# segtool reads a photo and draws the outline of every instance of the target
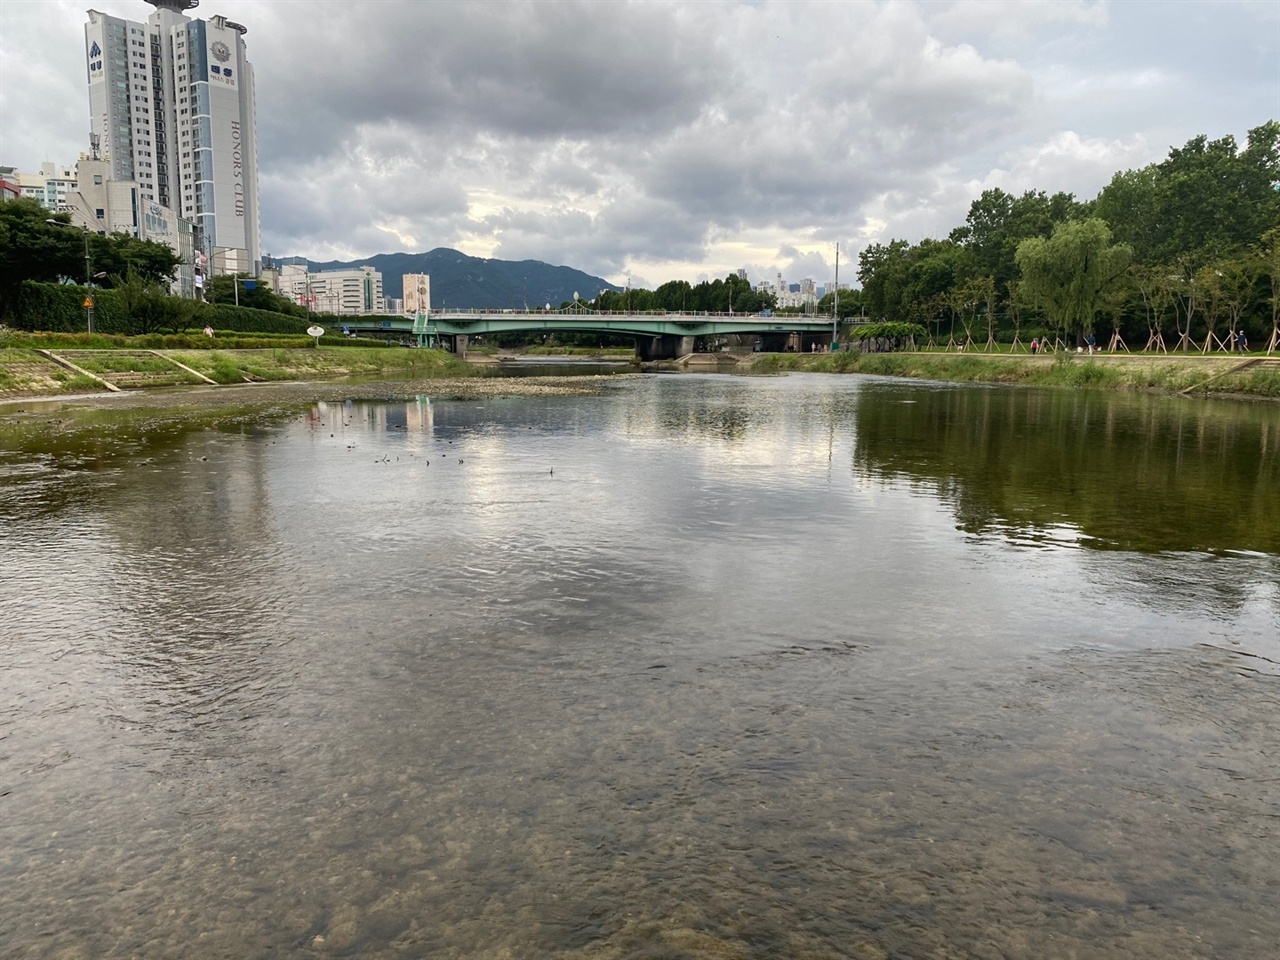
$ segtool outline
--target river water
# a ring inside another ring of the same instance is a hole
[[[0,422],[0,955],[6,958],[439,957],[538,958],[1266,958],[1280,953],[1280,409],[1267,405],[796,375],[616,378],[599,396],[453,400],[424,393],[223,411],[36,407]]]

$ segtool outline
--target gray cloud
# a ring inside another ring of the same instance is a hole
[[[1237,134],[1276,115],[1280,96],[1273,46],[1280,20],[1273,5],[1241,3],[1138,4],[961,2],[951,3],[659,2],[367,3],[206,0],[198,15],[224,14],[244,23],[256,72],[264,247],[274,253],[345,259],[393,250],[456,246],[472,254],[568,263],[614,280],[717,277],[743,265],[760,276],[829,279],[837,239],[851,278],[858,249],[872,240],[942,236],[963,219],[970,201],[988,186],[1095,193],[1117,168],[1148,163],[1195,134]],[[68,0],[0,3],[0,161],[28,169],[45,159],[71,163],[83,147],[88,107],[82,60],[84,4]],[[111,14],[144,20],[151,9],[139,0],[101,0]]]

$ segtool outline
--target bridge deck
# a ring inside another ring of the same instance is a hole
[[[456,311],[441,310],[422,317],[388,317],[381,321],[381,329],[450,336],[539,330],[597,332],[642,336],[665,336],[698,337],[712,335],[764,333],[829,332],[832,327],[832,318],[811,316],[774,316],[700,312],[630,313],[623,312],[539,311],[478,310]]]

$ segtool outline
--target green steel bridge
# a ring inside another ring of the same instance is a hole
[[[761,349],[808,351],[813,343],[826,347],[832,342],[833,322],[830,317],[688,312],[611,312],[569,308],[543,311],[481,310],[436,311],[415,317],[387,317],[371,323],[366,316],[343,326],[349,333],[416,337],[420,345],[442,345],[456,352],[465,351],[468,337],[510,332],[586,332],[633,336],[638,356],[643,360],[671,359],[691,352],[696,339],[729,335],[750,335],[761,341]],[[343,318],[335,317],[329,322],[337,324]]]

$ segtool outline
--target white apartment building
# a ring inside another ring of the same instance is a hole
[[[430,313],[430,276],[425,274],[402,274],[403,284],[403,314],[410,316],[416,316],[420,313],[424,315]]]
[[[247,60],[244,39],[246,28],[217,15],[206,21],[185,16],[200,0],[146,0],[157,9],[145,23],[125,20],[92,10],[84,31],[92,133],[97,136],[112,179],[137,182],[142,198],[168,208],[199,226],[201,245],[216,273],[258,273],[261,262],[253,67]]]
[[[65,203],[68,193],[76,189],[77,178],[74,167],[57,166],[51,162],[44,162],[38,172],[20,172],[11,167],[0,167],[0,177],[19,187],[21,196],[35,199],[52,211],[56,211]]]
[[[351,316],[383,315],[385,308],[381,273],[370,266],[341,270],[311,272],[305,264],[287,263],[280,265],[276,292],[317,313]]]

